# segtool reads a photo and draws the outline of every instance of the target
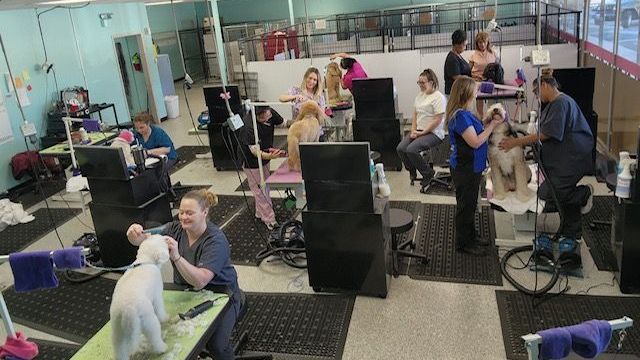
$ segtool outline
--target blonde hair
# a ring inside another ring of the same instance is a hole
[[[313,95],[314,100],[318,100],[322,94],[323,92],[323,88],[321,80],[320,73],[318,69],[314,67],[309,67],[306,71],[302,80],[300,88],[301,90],[305,90],[306,88],[306,81],[309,76],[313,73],[315,74],[317,78],[317,82],[315,88],[314,86]]]
[[[487,42],[486,49],[489,53],[493,53],[492,45],[491,45],[489,33],[483,31],[479,32],[478,32],[475,38],[475,45],[477,49],[479,47],[478,44],[480,42]]]
[[[199,190],[192,190],[188,192],[184,195],[182,199],[191,199],[197,201],[202,210],[208,209],[218,204],[218,198],[216,194],[210,191],[205,189]]]
[[[153,121],[153,117],[149,113],[144,112],[136,114],[133,120],[134,123],[143,123],[147,125],[150,125]]]
[[[454,115],[456,111],[461,109],[471,111],[473,112],[475,101],[474,103],[476,92],[476,83],[471,77],[465,76],[460,76],[454,81],[446,107],[445,124],[448,124],[451,119]]]

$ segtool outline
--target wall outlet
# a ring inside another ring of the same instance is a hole
[[[21,125],[21,130],[23,134],[24,137],[28,137],[37,135],[37,131],[35,125],[32,123],[25,122],[25,123]]]

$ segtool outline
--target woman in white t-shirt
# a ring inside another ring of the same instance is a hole
[[[417,179],[417,171],[422,175],[421,185],[426,185],[434,175],[434,171],[429,164],[420,154],[420,152],[433,147],[441,143],[445,136],[443,119],[446,107],[446,101],[444,96],[438,89],[438,80],[436,75],[432,69],[426,69],[419,76],[417,83],[420,89],[420,93],[416,97],[414,103],[414,110],[412,120],[411,132],[401,141],[397,147],[397,151],[404,165],[409,172],[412,181]]]

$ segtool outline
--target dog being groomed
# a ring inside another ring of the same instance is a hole
[[[110,309],[110,314],[112,329],[112,343],[116,360],[127,360],[140,346],[141,334],[145,336],[150,345],[150,350],[154,353],[164,353],[168,348],[162,338],[160,324],[170,319],[166,312],[162,296],[163,288],[161,266],[169,260],[169,250],[163,236],[153,235],[142,242],[138,250],[135,265],[124,273],[115,286]]]
[[[304,103],[301,108],[297,118],[290,127],[287,134],[288,150],[288,161],[289,169],[293,171],[301,171],[299,148],[299,144],[305,142],[318,142],[321,134],[321,126],[324,122],[325,114],[315,101],[310,100]]]
[[[531,170],[525,161],[524,152],[522,147],[517,146],[505,152],[497,147],[501,140],[507,137],[514,137],[515,135],[506,116],[506,112],[502,104],[498,103],[490,106],[485,115],[485,119],[491,119],[495,116],[501,116],[504,121],[494,129],[489,139],[489,146],[488,155],[491,180],[493,184],[494,198],[498,200],[504,200],[508,191],[515,191],[517,199],[522,202],[528,201],[533,194],[528,185],[532,176]]]

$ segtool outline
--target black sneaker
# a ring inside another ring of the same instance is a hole
[[[459,252],[467,254],[474,256],[486,256],[487,254],[483,248],[476,246],[464,246],[466,247],[458,248],[457,251]]]
[[[421,181],[421,186],[424,187],[428,185],[435,174],[435,171],[432,169],[428,169],[430,170],[426,173],[428,174],[423,174],[423,177]]]

